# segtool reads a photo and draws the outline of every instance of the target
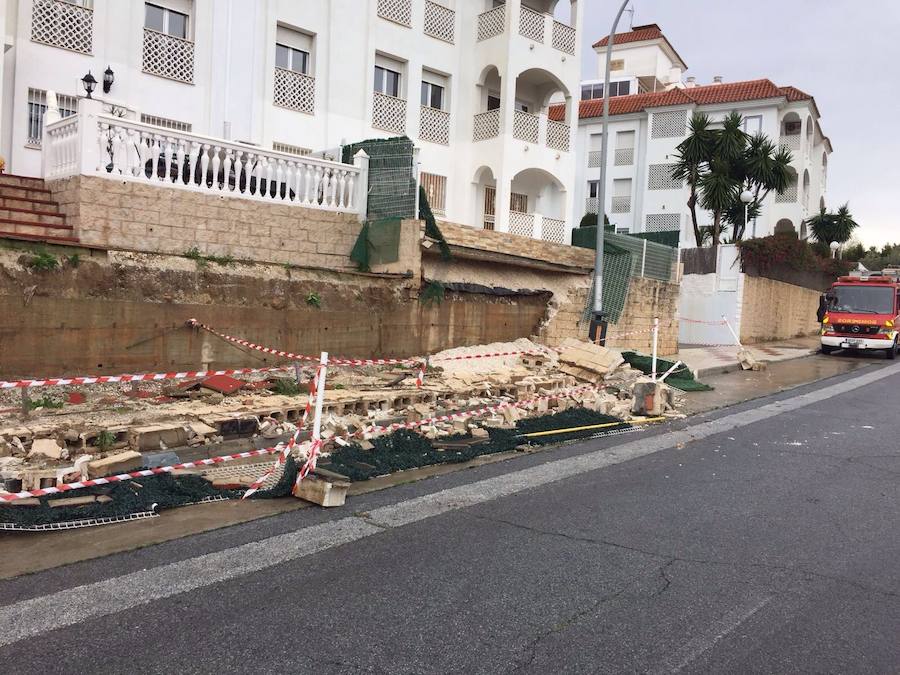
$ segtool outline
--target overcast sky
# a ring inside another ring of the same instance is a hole
[[[858,237],[866,246],[900,241],[900,73],[900,0],[870,0],[862,3],[849,0],[754,0],[745,3],[731,0],[633,0],[634,25],[657,23],[689,67],[687,75],[697,76],[698,84],[711,83],[713,75],[723,75],[726,82],[767,78],[781,86],[792,85],[814,96],[820,112],[823,131],[831,139],[834,151],[829,160],[826,205],[835,209],[846,201],[859,224]],[[581,0],[585,4],[584,78],[597,77],[597,57],[590,45],[607,33],[621,0]],[[629,29],[629,14],[624,14],[618,32]]]

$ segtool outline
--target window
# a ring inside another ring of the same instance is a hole
[[[581,96],[582,100],[600,99],[603,98],[604,87],[603,83],[591,83],[582,85],[582,92]],[[631,82],[630,80],[623,80],[621,81],[614,81],[610,83],[610,97],[629,95]]]
[[[799,135],[801,132],[801,123],[798,119],[798,121],[788,121],[784,122],[785,135]]]
[[[47,108],[46,99],[46,91],[42,90],[29,88],[28,93],[28,130],[26,144],[30,146],[40,146],[42,140],[44,117]],[[57,94],[57,104],[62,119],[77,113],[77,97]]]
[[[600,183],[597,179],[592,181],[588,181],[588,194],[589,198],[595,199],[599,197],[599,187]]]
[[[438,215],[445,215],[446,203],[446,199],[447,177],[420,171],[420,183],[425,191],[431,210]]]
[[[188,19],[187,15],[173,10],[149,3],[145,4],[145,28],[169,35],[178,38],[187,39]]]
[[[288,70],[304,74],[308,74],[309,70],[309,52],[308,52],[281,44],[276,43],[276,66]]]
[[[445,88],[430,82],[423,81],[421,84],[421,105],[427,107],[443,110],[444,106],[444,96]]]
[[[753,116],[745,116],[743,119],[743,128],[744,132],[751,135],[755,135],[761,133],[762,129],[762,115],[755,115]]]
[[[380,66],[375,66],[374,87],[375,92],[388,95],[394,97],[399,97],[400,91],[400,73]]]
[[[525,112],[529,112],[529,105],[521,101],[517,100],[515,103],[515,109],[519,111]]]
[[[487,102],[487,111],[495,110],[500,108],[500,100],[499,96],[488,95]]]
[[[510,210],[515,212],[524,213],[528,213],[528,195],[517,193],[511,193],[510,198]]]
[[[157,116],[141,113],[141,122],[147,124],[163,128],[186,132],[192,132],[192,125],[189,123]]]

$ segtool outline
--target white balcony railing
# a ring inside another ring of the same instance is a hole
[[[478,15],[478,27],[477,40],[480,42],[494,37],[503,33],[505,29],[505,4]]]
[[[614,155],[614,165],[619,166],[629,166],[634,164],[634,147],[629,148],[616,148]]]
[[[793,153],[799,153],[801,146],[801,134],[791,134],[789,135],[781,135],[779,143],[780,145],[789,149]]]
[[[613,196],[611,200],[611,213],[629,213],[631,210],[631,198],[629,194],[628,196]]]
[[[406,116],[407,100],[375,92],[373,102],[373,117],[372,126],[377,129],[400,134],[406,133]]]
[[[517,139],[532,143],[538,144],[540,123],[540,117],[535,114],[529,113],[519,110],[514,110],[513,136]]]
[[[509,225],[508,229],[509,233],[519,236],[530,237],[534,237],[535,214],[525,213],[514,211],[509,211]]]
[[[411,26],[411,0],[378,0],[377,8],[378,16],[405,26]]]
[[[576,32],[575,28],[563,23],[553,20],[552,46],[558,50],[573,55],[575,54],[576,44]]]
[[[590,213],[597,214],[599,211],[599,202],[598,198],[594,197],[595,198],[586,198],[585,203],[585,213]]]
[[[274,77],[274,104],[278,106],[313,115],[315,104],[315,78],[308,75],[291,70],[276,67]]]
[[[449,145],[450,135],[450,113],[434,108],[422,105],[420,115],[420,120],[419,139],[445,145]]]
[[[557,219],[544,216],[541,219],[541,238],[546,241],[556,242],[561,244],[565,243],[565,221],[561,219]]]
[[[425,34],[450,43],[454,43],[455,37],[455,11],[436,2],[430,0],[426,0],[425,6],[424,25],[424,32]]]
[[[215,138],[160,128],[138,122],[96,113],[80,113],[45,126],[43,151],[43,178],[54,179],[81,174],[137,182],[225,197],[232,197],[336,211],[366,214],[367,158],[359,157],[353,165],[259,149]]]
[[[775,202],[779,203],[796,203],[798,196],[798,187],[796,182],[788,186],[784,192],[776,194]]]
[[[523,5],[520,10],[519,33],[526,38],[540,43],[544,43],[545,23],[545,16],[539,12],[533,10]]]
[[[32,8],[31,37],[32,41],[85,54],[92,54],[93,22],[93,8],[85,7],[61,0],[34,0]]]
[[[598,150],[588,151],[588,168],[597,168],[601,166],[601,160],[602,158],[601,151]]]
[[[496,109],[487,112],[479,113],[474,116],[473,135],[473,140],[476,142],[499,136],[500,124],[500,110]]]
[[[547,120],[547,147],[566,152],[570,150],[570,126],[564,123],[551,120]]]
[[[193,83],[194,67],[194,42],[145,28],[143,42],[143,61],[142,68],[144,72],[174,80],[189,83]]]

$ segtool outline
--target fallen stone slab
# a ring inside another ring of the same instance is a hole
[[[37,456],[41,456],[52,459],[63,459],[64,448],[60,447],[55,439],[34,439],[30,450],[28,454],[29,459]]]
[[[131,451],[127,451],[104,458],[88,462],[87,467],[88,474],[91,479],[113,474],[126,473],[134,470],[141,466],[142,462],[142,456],[139,452]]]

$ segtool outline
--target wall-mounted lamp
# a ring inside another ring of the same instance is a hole
[[[108,66],[104,73],[103,80],[103,92],[108,94],[114,81],[114,73],[112,69]]]
[[[97,81],[89,71],[81,80],[84,88],[87,94],[87,98],[92,98],[92,93],[96,87]]]

